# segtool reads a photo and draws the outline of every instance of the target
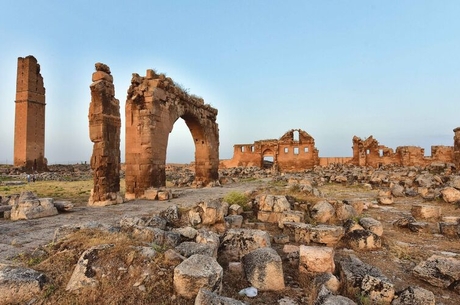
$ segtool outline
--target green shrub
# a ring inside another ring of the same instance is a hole
[[[248,197],[248,196],[243,193],[235,191],[230,191],[232,192],[227,193],[223,199],[223,201],[227,202],[229,205],[236,204],[240,205],[243,209],[244,210],[249,210],[250,208],[248,205],[249,198]]]

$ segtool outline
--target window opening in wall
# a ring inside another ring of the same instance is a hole
[[[383,149],[380,149],[379,152],[379,156],[382,157],[383,157]]]
[[[297,141],[298,143],[299,139],[299,131],[295,130],[293,133],[293,141]]]
[[[241,146],[241,152],[245,152],[245,147],[243,146]]]
[[[305,153],[308,153],[309,152],[309,148],[307,147],[305,147],[304,150]]]
[[[294,155],[298,155],[299,153],[299,148],[298,147],[294,147],[293,152],[294,150]]]
[[[289,151],[290,150],[286,147],[285,149],[284,147],[284,153],[288,153]]]
[[[255,147],[253,146],[251,146],[251,152],[255,152]]]
[[[273,156],[264,156],[263,159],[263,168],[272,168],[274,161],[274,160]]]
[[[366,154],[370,154],[370,150],[368,148],[366,151]]]

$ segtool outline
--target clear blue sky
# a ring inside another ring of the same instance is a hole
[[[288,130],[299,127],[314,136],[320,156],[351,156],[352,137],[373,135],[380,143],[393,148],[404,145],[422,146],[429,156],[431,145],[453,145],[453,128],[460,126],[460,1],[344,1],[238,1],[101,1],[30,1],[16,0],[2,2],[0,15],[0,163],[13,163],[15,89],[17,58],[33,54],[40,63],[46,89],[46,139],[45,154],[50,164],[79,162],[91,159],[92,147],[88,134],[89,87],[95,62],[102,62],[110,66],[114,78],[116,97],[120,100],[122,119],[122,155],[124,160],[124,106],[132,72],[144,75],[146,69],[153,68],[166,74],[219,110],[218,121],[220,132],[220,159],[232,158],[234,144],[252,143],[257,140],[280,137]],[[191,162],[194,157],[193,141],[184,123],[179,119],[171,133],[168,151],[168,162]]]

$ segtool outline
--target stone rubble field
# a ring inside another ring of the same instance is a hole
[[[149,191],[149,200],[136,200],[105,207],[89,207],[85,203],[59,198],[41,198],[30,192],[2,196],[0,210],[0,304],[278,304],[283,305],[306,304],[437,304],[452,305],[460,303],[460,178],[450,164],[437,163],[427,167],[382,167],[378,169],[349,166],[318,167],[299,173],[272,174],[270,170],[254,168],[237,168],[221,170],[218,186],[195,189],[190,187],[193,181],[193,172],[186,167],[174,166],[168,168],[167,176],[170,184],[167,188]],[[61,172],[40,174],[44,177],[72,177],[63,168]],[[24,180],[20,173],[2,171],[2,175]],[[84,168],[80,168],[74,176],[87,179]]]

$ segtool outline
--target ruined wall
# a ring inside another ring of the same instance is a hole
[[[460,127],[458,127],[453,130],[454,132],[454,138],[453,157],[453,161],[456,167],[457,171],[460,170]]]
[[[439,162],[448,163],[453,162],[453,147],[449,146],[431,146],[431,156],[425,156],[425,152],[423,148],[415,146],[403,146],[397,147],[394,153],[392,149],[380,144],[371,136],[364,140],[355,136],[353,139],[353,156],[350,163],[355,165],[376,167],[393,164],[403,166],[425,166],[435,162]]]
[[[306,132],[300,129],[292,129],[284,134],[280,139],[270,139],[257,141],[252,144],[239,144],[234,146],[234,153],[232,159],[228,160],[223,160],[220,166],[224,168],[242,166],[252,166],[263,167],[264,163],[264,157],[273,157],[273,166],[280,171],[285,172],[311,168],[319,164],[318,150],[315,147],[314,139]]]
[[[121,203],[122,199],[119,193],[120,189],[120,133],[121,123],[119,102],[115,97],[115,91],[113,83],[113,78],[110,69],[107,65],[100,63],[95,64],[96,71],[92,75],[92,84],[90,85],[91,95],[91,100],[88,117],[89,121],[89,132],[90,138],[93,143],[93,151],[91,159],[91,166],[93,173],[93,187],[88,204],[100,206]]]
[[[47,162],[44,156],[45,138],[45,91],[43,79],[40,73],[40,66],[35,57],[29,55],[26,58],[18,57],[16,90],[15,113],[14,157],[14,166],[24,167],[27,172],[38,171],[47,171]]]
[[[219,151],[219,130],[216,122],[217,110],[204,103],[202,98],[190,95],[178,86],[169,78],[162,74],[158,75],[152,70],[147,70],[146,76],[142,77],[137,74],[133,74],[128,94],[126,105],[126,170],[125,174],[127,199],[142,197],[147,189],[152,187],[156,188],[165,186],[166,180],[165,170],[166,154],[169,134],[172,130],[175,122],[180,118],[184,120],[190,131],[195,144],[195,185],[200,186],[206,185],[218,179]]]

